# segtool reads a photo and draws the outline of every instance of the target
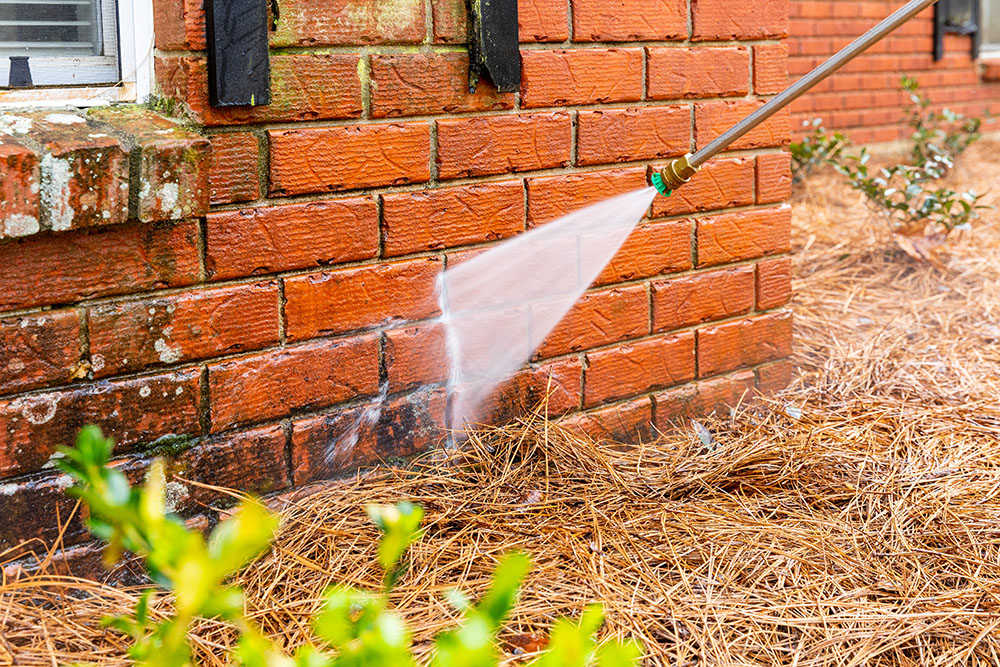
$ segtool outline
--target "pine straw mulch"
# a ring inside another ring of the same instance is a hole
[[[633,636],[645,642],[649,665],[1000,665],[1000,341],[995,314],[1000,312],[1000,221],[995,211],[949,249],[947,273],[913,263],[873,230],[862,201],[830,174],[818,174],[795,202],[797,361],[802,376],[781,400],[744,407],[735,414],[703,421],[715,437],[707,447],[689,428],[666,434],[658,442],[626,447],[587,439],[532,416],[516,426],[478,431],[463,451],[428,456],[408,470],[383,470],[325,488],[288,506],[274,549],[238,576],[256,622],[290,646],[303,641],[323,589],[334,581],[376,589],[380,576],[373,566],[377,535],[362,511],[365,502],[417,501],[427,508],[426,536],[412,549],[408,571],[394,597],[426,654],[428,638],[456,620],[441,594],[454,585],[475,596],[483,591],[500,554],[518,548],[531,554],[535,565],[504,636],[509,648],[544,634],[553,617],[577,613],[588,602],[604,601],[608,613],[605,636]],[[102,665],[123,664],[124,641],[97,626],[100,616],[129,609],[136,593],[44,573],[0,584],[0,665],[6,651],[18,665],[52,665],[84,660]],[[985,190],[1000,165],[1000,145],[984,143],[970,150],[951,180]],[[225,665],[226,628],[207,621],[193,634],[203,664]]]

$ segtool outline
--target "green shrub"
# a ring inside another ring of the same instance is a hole
[[[902,87],[909,95],[911,105],[908,114],[908,123],[913,130],[911,153],[915,167],[923,167],[930,163],[937,163],[931,171],[942,175],[950,169],[955,159],[973,143],[981,137],[982,119],[977,117],[968,118],[945,108],[939,113],[931,110],[931,101],[919,91],[919,82],[914,78],[904,75],[901,80]],[[929,176],[934,179],[940,176]]]
[[[107,541],[106,558],[114,562],[125,548],[141,558],[153,580],[174,593],[173,613],[164,620],[154,621],[150,612],[152,588],[141,596],[132,616],[108,619],[106,623],[134,639],[129,655],[143,666],[184,667],[194,664],[187,635],[192,623],[199,617],[220,618],[230,622],[240,635],[235,655],[236,664],[252,667],[415,667],[410,633],[399,613],[388,608],[388,595],[404,568],[402,561],[410,545],[421,537],[422,508],[410,503],[367,507],[369,515],[382,532],[377,557],[384,574],[382,592],[370,592],[337,585],[328,590],[312,628],[322,645],[304,645],[291,657],[284,655],[243,616],[243,592],[225,582],[269,546],[278,519],[255,501],[244,501],[233,517],[219,524],[206,542],[201,534],[187,529],[179,518],[164,512],[164,476],[162,463],[153,463],[143,488],[132,488],[122,472],[108,467],[113,445],[94,425],[82,429],[75,448],[64,448],[59,464],[75,483],[67,492],[81,499],[90,510],[89,525],[93,534]],[[498,664],[497,634],[515,602],[531,562],[525,554],[511,553],[500,559],[487,594],[475,606],[458,590],[448,593],[448,602],[463,615],[463,623],[436,636],[433,667],[492,667]],[[586,608],[578,624],[563,618],[554,624],[547,651],[532,664],[542,667],[627,667],[635,664],[643,652],[636,642],[607,642],[598,648],[593,636],[603,623],[603,609],[596,605]]]
[[[812,128],[811,132],[805,136],[801,142],[794,142],[790,144],[790,150],[792,165],[793,182],[799,182],[811,173],[812,169],[821,164],[835,164],[846,147],[850,146],[849,140],[841,132],[828,133],[822,124],[822,119],[816,118],[811,121],[805,121],[803,126]]]

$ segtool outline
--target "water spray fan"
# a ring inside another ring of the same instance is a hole
[[[651,178],[651,184],[662,196],[669,196],[675,190],[688,182],[704,163],[767,120],[876,43],[922,11],[934,4],[938,0],[912,0],[833,56],[821,65],[804,76],[702,149],[674,160],[661,170],[654,173]]]

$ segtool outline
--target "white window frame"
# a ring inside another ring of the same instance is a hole
[[[12,107],[50,105],[85,107],[97,106],[115,102],[145,102],[152,92],[153,74],[153,54],[154,34],[152,0],[117,0],[118,44],[121,78],[117,83],[98,85],[43,87],[0,90],[0,107]],[[64,58],[71,61],[75,58]]]

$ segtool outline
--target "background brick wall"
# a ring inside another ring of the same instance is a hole
[[[210,212],[204,218],[47,234],[0,243],[0,517],[0,549],[28,537],[54,538],[55,508],[65,517],[72,504],[60,494],[66,480],[51,468],[51,455],[85,422],[96,422],[118,441],[122,464],[137,477],[153,454],[167,454],[179,476],[178,509],[202,514],[217,497],[186,479],[268,492],[296,486],[380,459],[410,455],[439,439],[446,397],[434,281],[447,264],[576,208],[646,185],[649,168],[710,139],[779,90],[786,77],[787,0],[735,3],[728,0],[521,0],[522,82],[520,94],[499,94],[485,81],[473,95],[466,88],[465,12],[463,0],[277,0],[271,35],[273,104],[262,108],[214,109],[207,104],[203,14],[198,0],[156,0],[157,84],[211,139]],[[791,342],[789,252],[789,160],[780,147],[789,140],[789,114],[783,113],[712,162],[672,199],[661,198],[592,288],[491,407],[497,420],[522,410],[542,395],[551,377],[550,410],[585,428],[622,437],[650,437],[653,426],[736,402],[749,389],[774,390],[788,381]],[[350,431],[384,386],[389,396],[376,428]],[[81,522],[73,521],[62,539],[69,546],[86,538]]]
[[[945,56],[938,63],[933,60],[933,10],[929,8],[792,105],[793,133],[800,134],[804,123],[818,117],[823,119],[825,127],[848,130],[848,136],[857,144],[893,141],[909,137],[912,132],[906,125],[903,107],[909,103],[908,95],[901,90],[900,79],[903,74],[916,77],[922,88],[937,108],[946,106],[960,113],[979,116],[1000,111],[1000,77],[995,69],[971,59],[971,37],[949,34],[944,37]],[[788,71],[792,81],[804,75],[899,7],[901,2],[893,0],[790,0]]]

